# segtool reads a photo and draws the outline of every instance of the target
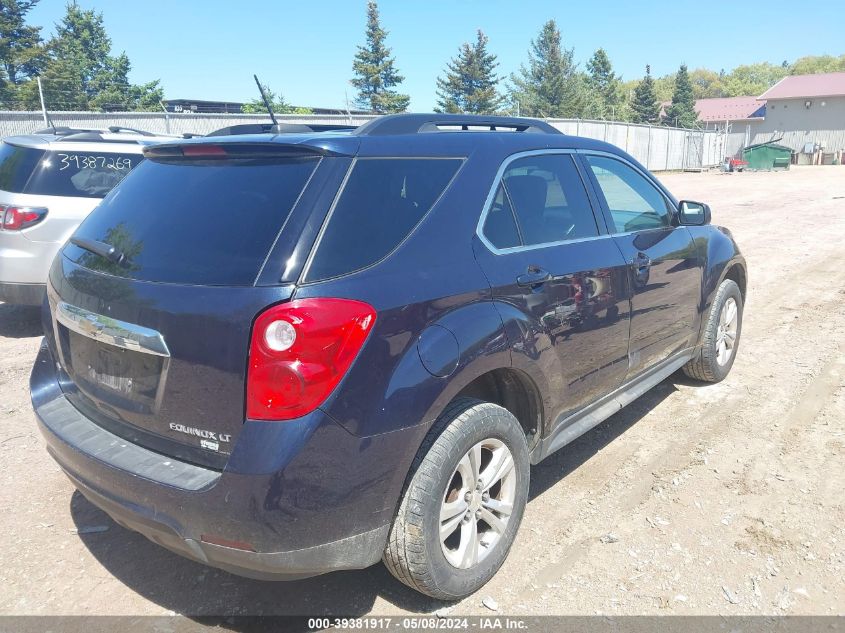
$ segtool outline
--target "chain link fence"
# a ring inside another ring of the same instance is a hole
[[[621,122],[572,119],[546,119],[549,123],[564,133],[606,141],[626,151],[653,171],[699,169],[717,166],[723,158],[722,151],[723,138],[718,132],[643,125]],[[236,114],[160,113],[130,112],[126,113],[67,112],[50,113],[51,122],[56,126],[105,129],[111,126],[135,128],[155,133],[180,135],[185,133],[206,134],[227,126],[248,123],[267,123],[269,118],[265,115]],[[46,127],[41,113],[29,111],[0,111],[0,137],[27,134]],[[359,125],[373,118],[371,115],[276,115],[279,122]]]

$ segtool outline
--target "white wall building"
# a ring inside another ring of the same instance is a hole
[[[765,119],[755,130],[753,144],[781,138],[779,143],[791,147],[794,151],[802,152],[808,144],[819,144],[827,154],[845,149],[845,72],[787,76],[757,98],[766,105]]]

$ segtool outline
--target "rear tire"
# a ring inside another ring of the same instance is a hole
[[[682,369],[688,377],[704,382],[715,383],[724,379],[730,371],[737,353],[741,334],[743,310],[743,299],[738,284],[727,278],[720,285],[715,295],[704,325],[698,353]]]
[[[383,559],[388,570],[400,581],[423,594],[442,600],[459,600],[478,590],[494,576],[504,561],[514,540],[527,502],[530,464],[525,434],[516,418],[503,407],[469,398],[460,398],[451,404],[434,425],[415,458],[397,515],[392,526]]]

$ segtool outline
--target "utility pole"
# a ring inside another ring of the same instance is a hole
[[[348,94],[348,90],[345,89],[345,103],[347,112],[347,116],[348,124],[352,126],[352,117],[350,108],[350,104]]]
[[[166,132],[168,134],[170,134],[170,125],[169,114],[167,109],[162,100],[159,100],[159,104],[164,112]]]
[[[37,78],[37,83],[39,92],[40,100],[44,122],[45,126],[50,126],[46,108],[45,103],[41,79],[39,75]]]

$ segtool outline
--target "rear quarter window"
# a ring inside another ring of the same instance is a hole
[[[6,143],[0,143],[0,189],[12,193],[23,193],[30,178],[44,154],[44,150],[16,146]]]
[[[306,274],[306,281],[316,281],[339,276],[363,269],[381,260],[396,248],[415,228],[444,192],[462,164],[462,159],[404,158],[366,159],[357,159],[329,217]]]

